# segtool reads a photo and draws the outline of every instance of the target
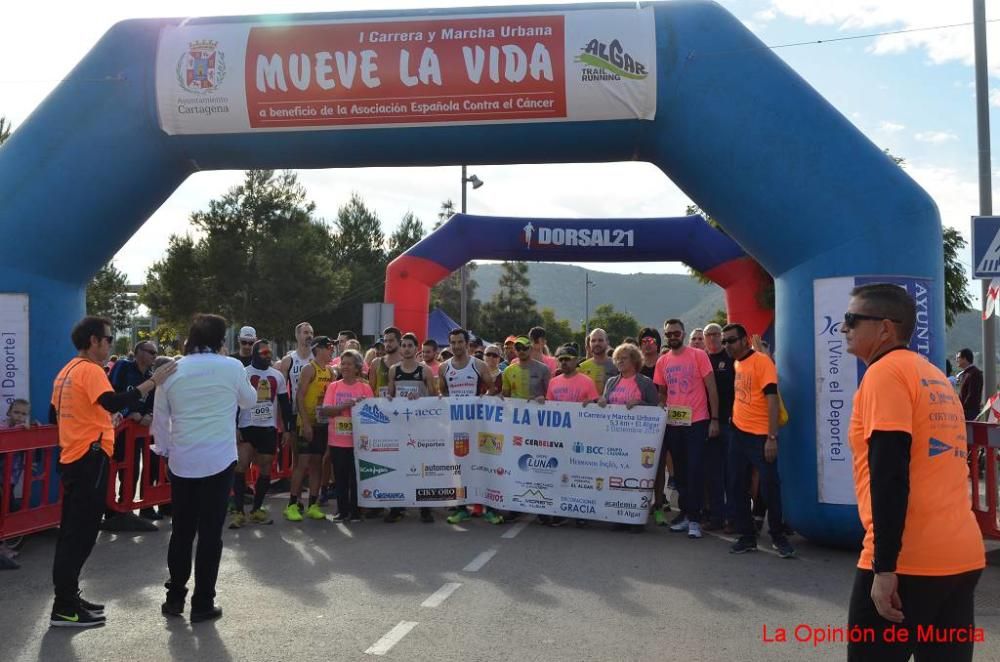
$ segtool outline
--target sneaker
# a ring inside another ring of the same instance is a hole
[[[396,523],[402,520],[404,516],[404,511],[400,508],[391,508],[382,520],[386,523]]]
[[[777,551],[780,558],[785,559],[794,558],[796,554],[795,550],[784,536],[779,536],[772,539],[772,548]]]
[[[758,550],[756,539],[748,536],[744,536],[737,540],[730,548],[730,553],[735,554],[743,554],[749,552],[755,552]]]
[[[308,507],[304,515],[310,519],[317,520],[322,520],[326,518],[326,514],[317,503],[314,503]]]
[[[653,514],[654,521],[656,525],[661,526],[665,526],[667,523],[667,517],[666,513],[662,510],[656,509]]]
[[[471,516],[468,511],[463,508],[461,508],[447,518],[447,522],[450,524],[458,524],[465,521],[469,520]]]
[[[683,521],[687,521],[687,519],[683,512],[681,512],[670,521],[671,526],[678,524]]]
[[[94,603],[87,600],[82,597],[82,592],[78,590],[78,604],[84,609],[96,616],[103,616],[105,611],[105,606],[102,604]]]
[[[691,539],[698,539],[702,538],[702,532],[700,524],[696,522],[690,522],[688,528],[688,537]]]
[[[184,602],[172,602],[168,600],[161,604],[161,614],[165,616],[182,616],[184,609]]]
[[[250,522],[255,524],[268,525],[273,524],[273,520],[265,509],[258,509],[251,512],[248,518]]]
[[[504,524],[504,517],[494,511],[490,510],[483,515],[483,519],[490,524],[495,525]]]
[[[331,521],[335,523],[342,523],[348,521],[348,517],[343,514],[339,512],[331,517]]]
[[[238,529],[243,527],[246,523],[247,518],[245,514],[238,511],[233,514],[230,524],[228,528],[233,529]]]
[[[689,531],[689,526],[697,524],[689,521],[687,517],[681,515],[672,522],[669,528],[671,532],[682,532]]]
[[[221,618],[223,614],[221,607],[213,606],[211,608],[203,610],[196,611],[192,608],[190,616],[190,621],[193,623],[202,622]]]
[[[105,616],[93,614],[81,607],[66,609],[60,609],[54,606],[50,616],[50,627],[62,627],[85,628],[99,626],[103,626],[106,621]]]
[[[420,513],[420,521],[423,523],[434,523],[434,516],[429,508],[421,508]]]
[[[283,512],[284,517],[289,521],[296,522],[300,522],[304,519],[299,505],[292,503]]]

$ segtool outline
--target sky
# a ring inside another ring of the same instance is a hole
[[[906,159],[906,171],[934,197],[944,222],[970,237],[970,216],[979,212],[972,26],[926,29],[972,22],[972,0],[719,0],[875,143]],[[115,22],[129,18],[272,13],[277,5],[287,12],[305,12],[523,4],[494,0],[490,2],[435,0],[284,0],[281,4],[260,0],[156,0],[70,3],[41,1],[5,6],[0,27],[0,68],[0,113],[17,127]],[[690,200],[655,167],[644,162],[600,164],[478,166],[469,170],[486,183],[478,190],[469,189],[468,211],[475,214],[552,217],[646,217],[683,215]],[[461,200],[460,166],[429,168],[339,169],[300,171],[300,179],[322,218],[332,220],[353,191],[380,215],[388,234],[410,210],[430,228],[444,199]],[[239,170],[193,174],[115,256],[115,264],[135,283],[143,282],[147,268],[163,255],[169,236],[189,232],[188,216],[242,180]],[[988,24],[992,150],[998,149],[1000,101],[1000,22]],[[684,266],[674,263],[585,264],[607,272],[683,273]],[[993,165],[994,197],[1000,202],[1000,166]],[[842,38],[913,29],[920,31],[853,39]],[[995,3],[987,2],[987,19],[1000,19]],[[601,180],[606,186],[588,188],[580,183]],[[971,262],[967,249],[962,262]]]

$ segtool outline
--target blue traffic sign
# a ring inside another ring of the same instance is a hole
[[[973,216],[972,221],[972,240],[973,274],[974,278],[985,279],[1000,278],[1000,216]]]

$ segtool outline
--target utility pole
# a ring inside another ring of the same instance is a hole
[[[987,56],[985,0],[973,0],[974,35],[975,49],[975,76],[977,121],[980,216],[992,216],[990,129],[987,68]],[[997,390],[996,371],[996,357],[995,318],[991,316],[982,322],[984,388],[988,397]],[[985,304],[988,294],[990,279],[982,279],[981,284],[982,303]]]
[[[460,272],[460,326],[464,329],[468,329],[467,324],[467,263],[463,263]],[[462,164],[461,169],[462,184],[461,193],[461,213],[466,215],[467,205],[467,193],[466,189],[467,181],[467,166]]]
[[[585,271],[585,300],[584,337],[584,343],[589,336],[589,292],[590,288],[595,286],[594,282],[589,279],[589,271]]]

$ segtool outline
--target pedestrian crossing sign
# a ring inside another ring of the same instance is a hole
[[[972,240],[973,274],[974,278],[985,279],[1000,278],[1000,216],[973,216],[972,221]]]

